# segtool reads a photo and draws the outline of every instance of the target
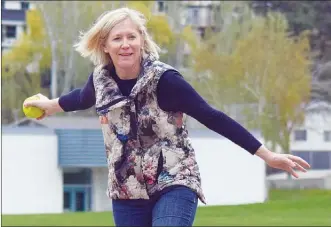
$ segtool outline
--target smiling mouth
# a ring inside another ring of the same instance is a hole
[[[133,53],[129,53],[131,54],[119,54],[120,56],[124,56],[124,57],[133,55]]]

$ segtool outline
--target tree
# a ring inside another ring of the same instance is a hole
[[[321,81],[319,78],[319,73],[326,63],[331,61],[331,32],[330,28],[331,24],[331,16],[330,12],[331,6],[331,1],[250,1],[251,6],[258,14],[265,14],[268,12],[282,12],[286,17],[289,23],[289,27],[288,29],[292,34],[297,35],[306,29],[311,31],[309,38],[310,42],[311,54],[315,63],[312,67],[312,84],[311,97],[312,101],[326,101],[331,103],[330,87],[331,77],[327,77]]]
[[[241,96],[247,98],[252,95],[244,90],[233,95],[232,92],[233,81],[234,79],[233,74],[240,74],[238,66],[228,70],[228,66],[232,65],[239,59],[233,59],[231,55],[236,47],[237,40],[242,39],[247,35],[251,28],[254,17],[251,11],[246,3],[238,1],[233,2],[225,1],[220,1],[220,11],[216,7],[214,12],[216,17],[216,24],[218,32],[214,32],[210,30],[207,31],[205,41],[198,44],[200,45],[196,48],[192,48],[192,57],[194,62],[193,67],[194,67],[195,75],[190,81],[192,85],[198,88],[201,87],[201,92],[205,98],[217,108],[221,109],[225,112],[229,114],[232,108],[229,104],[241,102]],[[222,61],[223,65],[219,62]]]
[[[178,68],[182,67],[183,63],[183,58],[184,44],[183,40],[181,36],[181,32],[183,31],[184,27],[181,20],[182,15],[183,7],[182,3],[178,1],[168,1],[170,2],[166,2],[167,6],[167,9],[168,19],[171,25],[172,30],[174,34],[174,38],[171,43],[167,50],[167,54],[165,58],[164,57],[164,61],[173,66],[177,68]]]
[[[187,68],[190,66],[185,64],[190,61],[189,56],[186,55],[185,50],[190,42],[191,48],[197,44],[197,37],[193,29],[189,25],[185,25],[183,19],[185,12],[185,7],[183,2],[177,1],[165,1],[164,4],[164,12],[157,14],[161,17],[166,19],[168,23],[167,29],[170,29],[171,35],[167,40],[167,45],[162,45],[162,53],[160,57],[161,61],[169,64],[177,68],[184,70],[183,66]],[[164,32],[160,32],[160,36],[162,37],[164,36]],[[155,1],[152,8],[156,8]]]
[[[330,61],[326,63],[319,64],[313,72],[312,79],[312,92],[311,90],[312,96],[312,100],[315,101],[322,101],[326,102],[331,103],[331,61]]]
[[[305,108],[309,101],[310,89],[310,72],[311,62],[309,57],[310,51],[308,33],[304,32],[296,37],[290,37],[287,32],[288,26],[286,18],[281,13],[271,13],[264,17],[254,15],[243,5],[237,5],[234,9],[240,14],[232,18],[227,28],[222,28],[220,33],[211,38],[201,49],[194,53],[197,72],[208,72],[208,76],[201,77],[194,85],[202,95],[206,95],[208,101],[213,105],[219,107],[229,106],[231,104],[241,104],[242,110],[241,114],[245,116],[244,124],[251,129],[259,129],[266,143],[274,149],[279,146],[284,153],[290,153],[290,137],[292,130],[303,122],[305,112]],[[228,34],[231,40],[225,38]],[[225,39],[219,40],[219,36]]]
[[[152,34],[154,39],[162,46],[167,46],[171,37],[171,30],[164,16],[154,15],[151,10],[153,2],[136,2],[130,1],[126,2],[122,1],[118,2],[112,1],[62,1],[46,2],[36,1],[37,7],[41,9],[45,22],[49,39],[51,44],[52,62],[51,72],[52,76],[51,87],[51,98],[57,97],[60,94],[66,93],[72,89],[72,87],[80,86],[85,82],[89,72],[93,71],[93,66],[88,59],[84,59],[74,50],[73,45],[77,41],[79,33],[87,30],[100,15],[103,12],[126,6],[140,10],[148,17],[148,28]]]
[[[92,71],[92,65],[87,60],[80,57],[73,47],[78,38],[79,32],[89,27],[102,11],[110,10],[119,4],[115,2],[107,2],[95,1],[91,2],[67,1],[58,1],[46,2],[36,1],[35,4],[37,8],[41,10],[43,17],[50,44],[52,60],[51,69],[51,98],[54,98],[61,94],[66,93],[70,90],[77,81],[81,82],[86,80],[87,76],[86,72]]]
[[[50,53],[49,44],[47,41],[45,29],[40,11],[36,10],[28,10],[26,14],[27,31],[22,34],[11,49],[3,54],[2,80],[3,84],[2,89],[3,89],[2,104],[2,118],[3,122],[8,123],[18,119],[18,117],[23,116],[23,114],[21,110],[24,99],[36,93],[42,92],[41,86],[41,75],[50,65]]]
[[[309,30],[313,31],[310,37],[311,47],[312,51],[314,52],[315,60],[326,62],[331,60],[331,33],[330,29],[331,23],[331,14],[330,16],[331,1],[250,1],[250,5],[256,12],[260,14],[265,14],[274,11],[283,13],[286,17],[289,23],[289,30],[296,35],[300,34],[303,30]]]
[[[126,4],[127,7],[137,10],[143,13],[144,15],[147,19],[147,28],[153,39],[160,47],[162,49],[167,49],[174,38],[174,33],[171,28],[167,18],[166,15],[158,14],[153,13],[153,9],[155,6],[155,1],[127,1]]]

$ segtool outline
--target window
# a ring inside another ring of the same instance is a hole
[[[324,131],[324,141],[327,142],[331,142],[331,131]]]
[[[8,25],[3,27],[5,27],[5,37],[10,38],[16,38],[16,26]]]
[[[166,12],[166,5],[164,1],[158,1],[157,4],[157,11],[160,12]]]
[[[305,130],[295,130],[294,133],[294,140],[297,141],[306,141],[307,139],[307,131]]]
[[[5,72],[8,73],[9,72],[9,68],[6,64],[4,67]],[[5,51],[9,49],[10,48],[3,48],[2,46],[2,50]]]
[[[195,8],[193,9],[192,22],[192,23],[196,25],[197,23],[198,25],[199,15],[199,9]]]
[[[313,169],[323,169],[325,170],[330,169],[330,156],[329,158],[330,152],[316,151],[312,151],[312,158],[311,165]]]
[[[311,151],[305,150],[307,151],[292,151],[292,154],[300,157],[309,163],[310,163],[311,167],[311,169],[330,169],[331,167],[331,152],[314,150],[309,150]]]
[[[198,28],[198,34],[201,39],[204,39],[205,38],[206,28],[205,27],[202,27]]]
[[[29,2],[21,2],[21,9],[24,10],[28,10],[29,8]]]
[[[313,160],[312,159],[311,151],[292,151],[291,153],[294,155],[298,156],[305,160],[306,162],[311,163],[312,163]]]

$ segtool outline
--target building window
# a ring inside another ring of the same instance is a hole
[[[160,12],[166,12],[166,3],[163,1],[158,1],[157,4],[157,11]]]
[[[4,67],[5,72],[8,73],[9,72],[9,68],[6,64]],[[9,49],[10,48],[6,48],[2,47],[2,50],[5,51]]]
[[[330,152],[316,151],[312,151],[312,156],[311,165],[313,169],[317,169],[326,170],[330,169],[330,158],[329,156]]]
[[[8,25],[3,27],[5,27],[5,37],[8,38],[16,38],[16,26]]]
[[[206,28],[205,27],[202,27],[198,28],[198,34],[201,39],[205,39],[206,33]]]
[[[331,131],[324,131],[324,141],[327,142],[331,142]]]
[[[21,2],[21,9],[24,10],[28,10],[29,8],[29,2]]]
[[[295,130],[294,133],[294,140],[297,141],[306,141],[307,139],[307,131],[305,130]]]
[[[198,24],[199,16],[199,9],[195,8],[193,9],[192,22],[195,26],[196,25]]]

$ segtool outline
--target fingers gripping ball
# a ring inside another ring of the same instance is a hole
[[[43,110],[39,108],[34,106],[24,107],[24,104],[23,107],[23,111],[26,117],[31,118],[37,118],[41,117],[44,113],[44,111]],[[25,100],[26,101],[32,100],[36,100],[40,98],[39,97],[35,95],[35,96],[30,97]]]

